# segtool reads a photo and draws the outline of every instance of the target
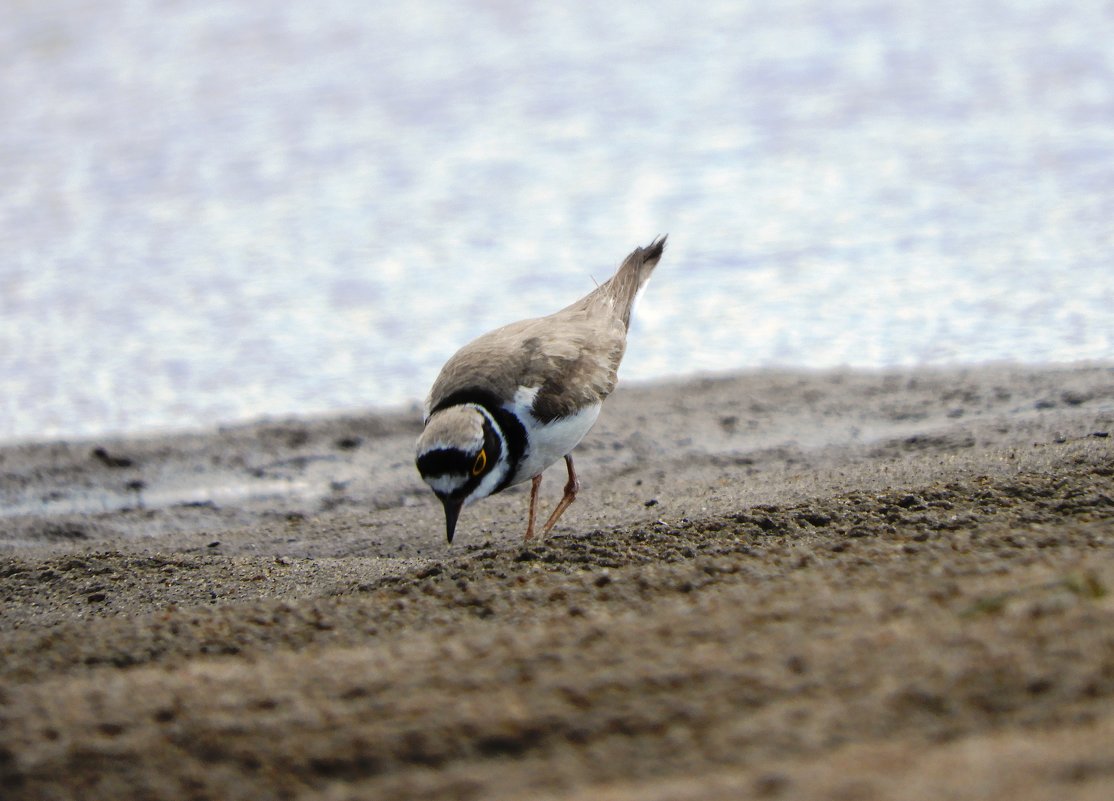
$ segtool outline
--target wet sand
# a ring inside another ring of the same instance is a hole
[[[1041,368],[1012,366],[884,372],[762,372],[619,390],[576,455],[583,491],[548,540],[523,544],[526,488],[516,488],[464,510],[454,546],[445,545],[440,508],[412,467],[417,410],[262,423],[214,431],[89,442],[15,445],[0,449],[0,782],[6,798],[420,799],[970,799],[1110,798],[1114,773],[1114,368],[1100,365]],[[546,473],[543,512],[560,496],[563,468]]]

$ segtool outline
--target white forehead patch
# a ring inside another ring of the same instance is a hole
[[[467,481],[467,477],[453,474],[446,474],[425,479],[428,484],[436,493],[447,495],[452,494],[461,488]]]

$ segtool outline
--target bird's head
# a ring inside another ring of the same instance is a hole
[[[448,542],[452,542],[458,516],[463,506],[492,494],[502,484],[510,469],[502,432],[496,422],[483,407],[473,404],[461,404],[438,411],[430,416],[417,443],[416,467],[444,506]]]

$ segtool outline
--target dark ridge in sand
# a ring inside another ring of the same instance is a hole
[[[754,374],[620,390],[577,455],[583,493],[548,541],[522,544],[526,493],[514,490],[465,510],[455,547],[445,546],[438,507],[413,470],[414,413],[274,422],[210,433],[0,448],[0,794],[6,799],[427,799],[1017,799],[1109,798],[1114,776],[1114,370],[1106,365],[1051,368],[996,366],[975,369]],[[563,483],[556,471],[546,483],[551,504]]]

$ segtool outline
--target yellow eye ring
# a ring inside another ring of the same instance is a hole
[[[481,474],[486,467],[487,462],[486,451],[482,448],[476,458],[471,471],[473,476],[477,476]]]

